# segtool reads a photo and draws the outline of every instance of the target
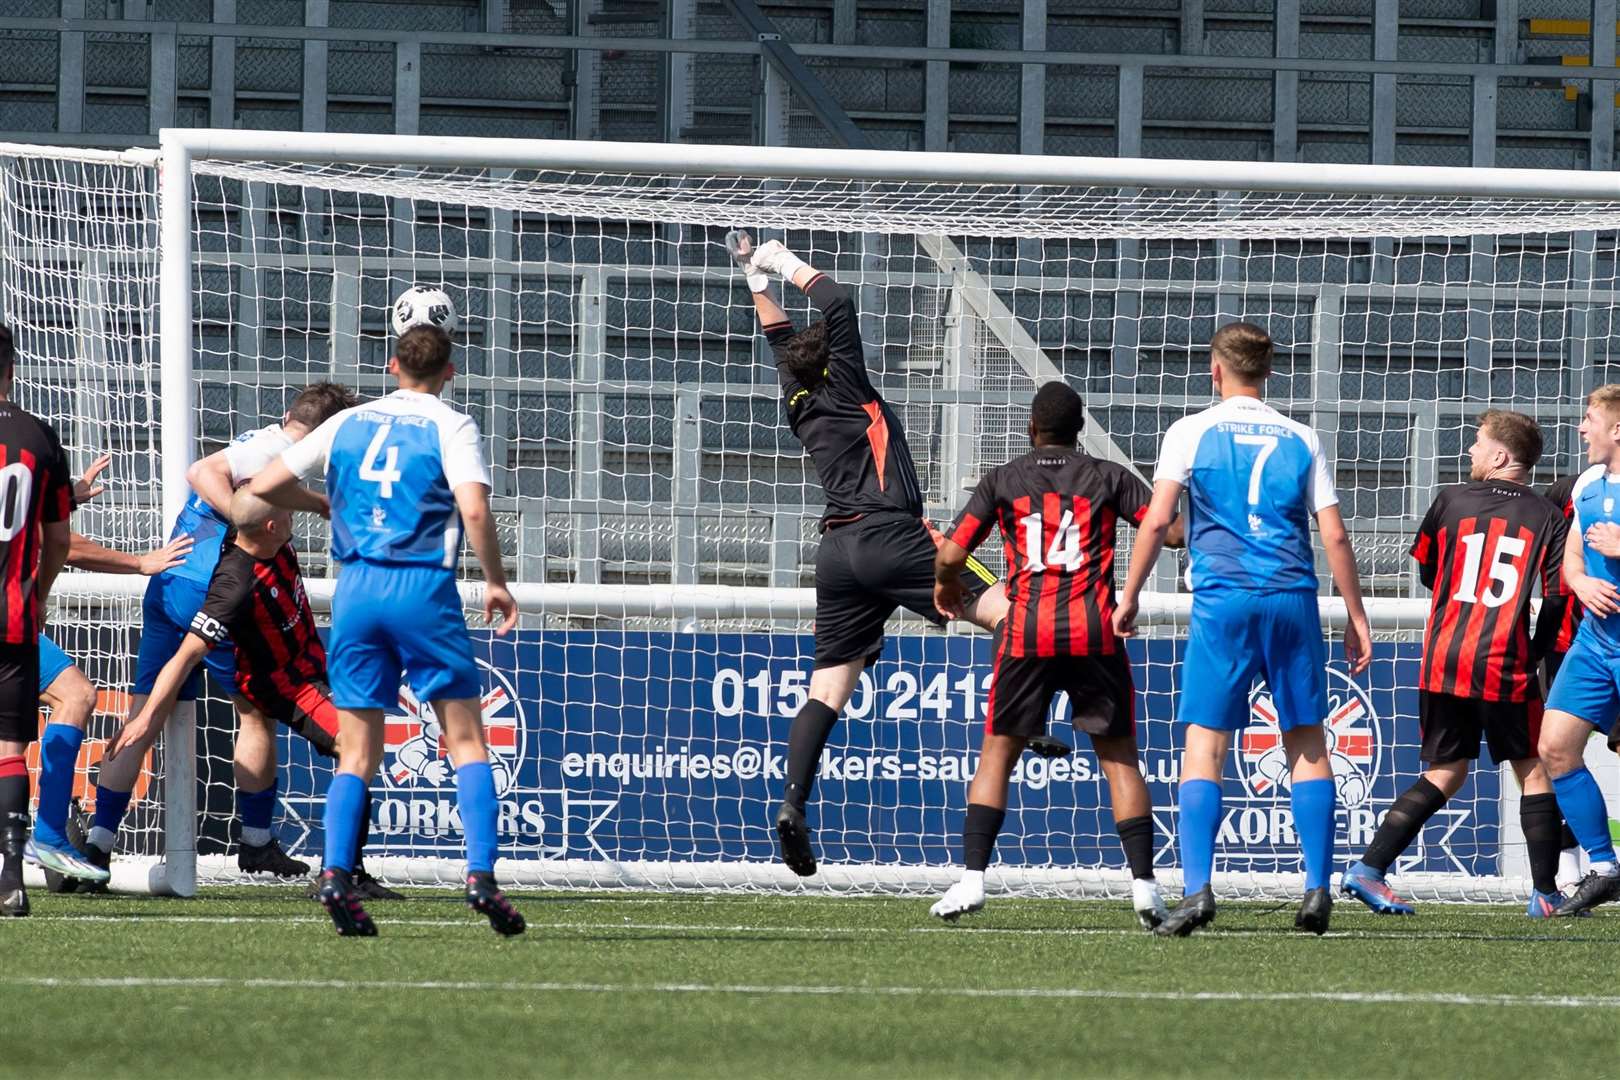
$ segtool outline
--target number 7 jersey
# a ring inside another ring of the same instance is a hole
[[[1310,534],[1311,516],[1338,503],[1319,437],[1307,426],[1289,418],[1257,398],[1233,397],[1173,424],[1164,437],[1154,482],[1174,481],[1188,490],[1189,582],[1194,591],[1221,587],[1259,592],[1318,590]]]
[[[1562,508],[1524,485],[1495,480],[1470,482],[1442,489],[1427,512],[1411,550],[1424,585],[1433,591],[1419,682],[1422,690],[1473,699],[1521,702],[1540,695],[1530,648],[1530,613],[1532,596],[1538,576],[1546,595],[1562,595],[1561,567],[1567,527]]]

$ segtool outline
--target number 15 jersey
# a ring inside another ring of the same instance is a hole
[[[1561,567],[1567,527],[1562,508],[1524,485],[1497,480],[1473,481],[1443,489],[1427,512],[1411,550],[1424,585],[1433,591],[1420,674],[1420,687],[1430,692],[1483,700],[1521,702],[1540,695],[1530,651],[1530,609],[1535,580],[1539,575],[1545,595],[1562,595]]]
[[[1310,534],[1310,516],[1338,502],[1319,437],[1314,431],[1255,398],[1234,397],[1173,424],[1166,433],[1154,479],[1178,482],[1188,491],[1189,584],[1195,591],[1220,588],[1262,592],[1318,590]]]

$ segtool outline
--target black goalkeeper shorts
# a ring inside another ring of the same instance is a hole
[[[1066,692],[1070,700],[1073,727],[1091,736],[1113,738],[1135,734],[1135,689],[1128,659],[1123,651],[1110,655],[1039,657],[997,656],[988,700],[985,733],[1030,738],[1047,734],[1048,712],[1057,693]]]
[[[39,651],[37,637],[24,644],[0,644],[0,741],[31,743],[37,739],[39,728]]]
[[[1535,758],[1544,706],[1540,699],[1520,702],[1482,700],[1420,690],[1420,759],[1425,763],[1438,764],[1479,758],[1481,737],[1485,738],[1493,763]]]
[[[885,623],[898,607],[906,608],[942,627],[949,621],[934,607],[935,561],[938,545],[937,535],[924,520],[902,512],[872,514],[851,523],[829,527],[822,537],[816,562],[815,668],[828,667],[863,658],[869,666],[882,654]],[[996,577],[983,564],[972,558],[961,576],[970,604],[995,583]]]

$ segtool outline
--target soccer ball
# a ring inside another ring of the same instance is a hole
[[[424,324],[436,326],[448,333],[454,333],[457,326],[457,315],[451,299],[441,288],[424,285],[415,285],[403,292],[394,303],[391,317],[392,327],[397,337],[413,326]]]

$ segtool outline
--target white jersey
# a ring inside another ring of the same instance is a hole
[[[229,523],[197,493],[192,492],[186,501],[171,533],[171,539],[184,535],[193,538],[194,546],[181,564],[163,572],[166,576],[188,580],[206,585],[212,577]],[[294,444],[281,425],[275,424],[240,435],[222,451],[229,468],[233,489],[245,484]]]

